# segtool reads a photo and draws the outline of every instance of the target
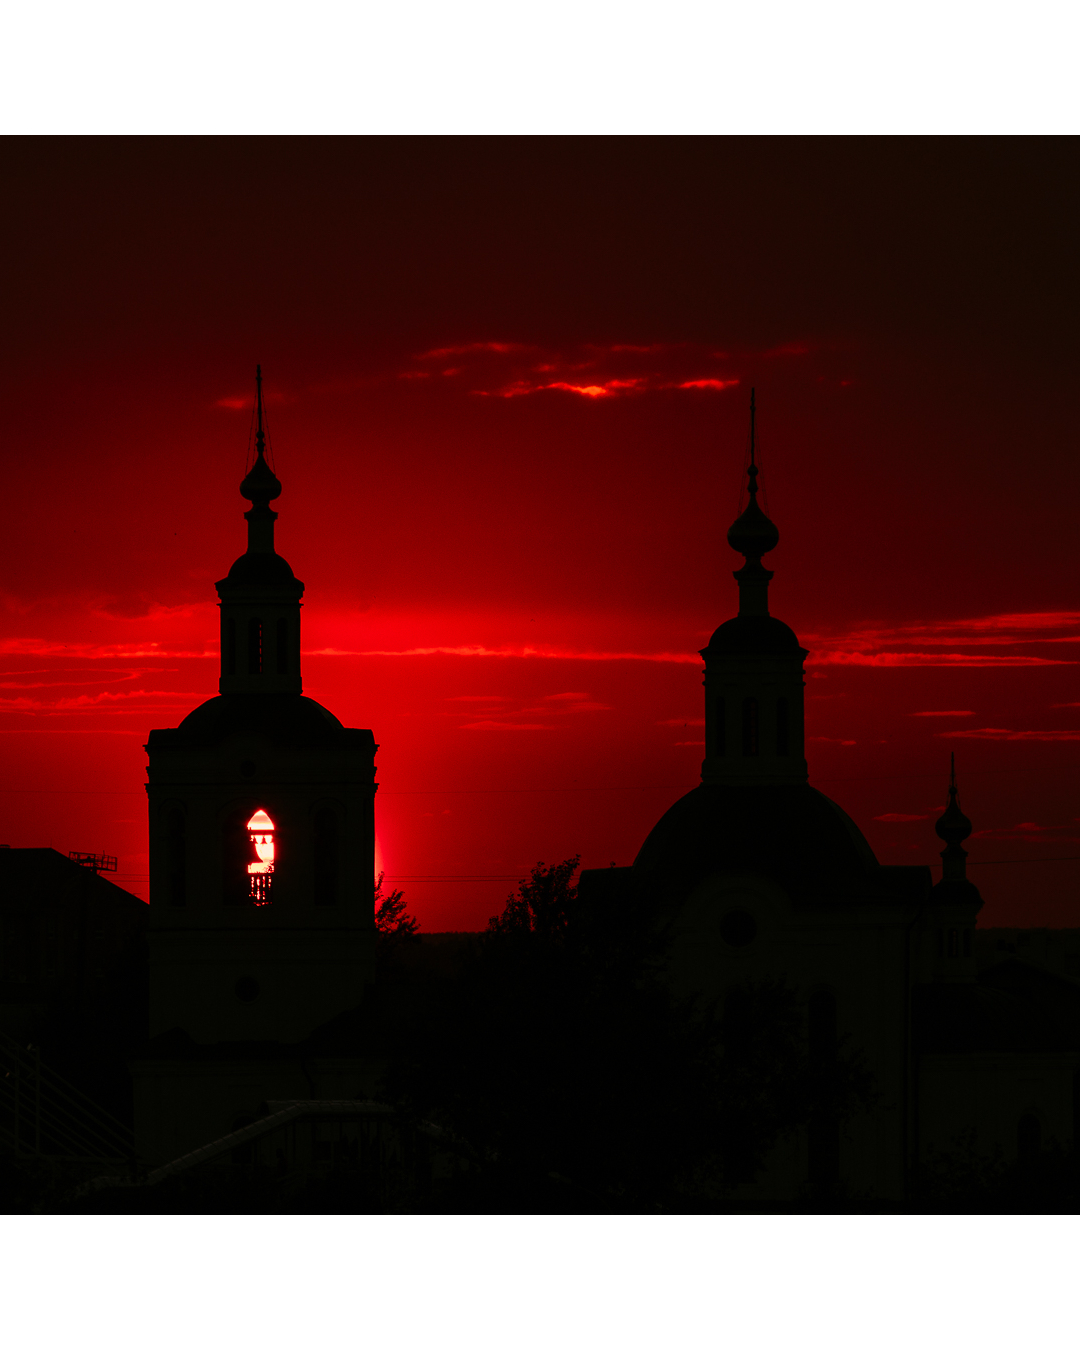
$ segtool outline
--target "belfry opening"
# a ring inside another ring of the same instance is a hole
[[[247,864],[249,898],[252,904],[260,907],[270,905],[275,862],[274,822],[265,810],[260,807],[247,822],[253,860]]]

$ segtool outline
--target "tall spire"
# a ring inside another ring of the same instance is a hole
[[[747,470],[749,499],[747,507],[732,525],[727,534],[728,543],[736,551],[742,553],[746,561],[742,569],[734,573],[740,589],[740,616],[768,615],[768,585],[774,574],[761,564],[763,554],[773,549],[779,541],[779,531],[757,504],[759,470],[755,458],[756,391],[752,388],[750,410],[750,463]]]
[[[300,693],[302,689],[300,665],[300,601],[304,588],[285,559],[275,551],[274,528],[277,514],[269,504],[281,494],[281,484],[267,462],[261,367],[256,366],[256,459],[240,485],[240,493],[253,504],[244,516],[248,523],[247,548],[216,587],[221,601],[222,671],[219,687],[223,694],[258,693]]]
[[[240,494],[252,502],[252,509],[244,514],[248,524],[248,553],[274,553],[274,524],[278,514],[269,508],[269,502],[281,495],[281,484],[265,459],[265,438],[263,418],[261,365],[256,366],[257,410],[256,461],[241,483]]]
[[[950,781],[948,791],[948,804],[944,812],[935,824],[935,833],[946,842],[946,847],[941,853],[943,864],[943,881],[966,880],[966,853],[961,844],[972,832],[972,823],[959,808],[955,768],[955,752],[950,754]]]

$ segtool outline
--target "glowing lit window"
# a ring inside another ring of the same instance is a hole
[[[246,865],[249,879],[249,899],[255,906],[269,905],[271,898],[271,887],[275,864],[274,823],[265,810],[259,808],[247,822],[247,828],[252,849],[253,860]]]

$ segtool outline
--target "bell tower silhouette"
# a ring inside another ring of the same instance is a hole
[[[319,1096],[303,1049],[318,1029],[358,1006],[372,974],[374,943],[373,915],[375,751],[372,731],[347,728],[325,708],[302,694],[300,620],[303,585],[274,547],[275,501],[282,487],[267,461],[261,374],[257,368],[255,461],[239,488],[249,503],[247,548],[216,587],[221,603],[221,690],[172,729],[151,731],[148,742],[150,885],[150,1043],[135,1071],[137,1128],[143,1156],[161,1161],[226,1134],[265,1100]],[[359,1087],[338,1081],[331,1090],[338,1096],[358,1095]]]
[[[779,543],[779,530],[757,504],[759,470],[755,461],[755,395],[752,389],[750,411],[750,463],[747,469],[749,504],[727,532],[728,545],[745,556],[744,566],[734,574],[740,597],[738,616],[720,625],[701,654],[705,663],[706,721],[706,751],[701,774],[703,783],[739,786],[807,783],[808,775],[804,744],[804,662],[808,654],[790,627],[768,613],[768,586],[774,574],[762,565],[761,558]]]

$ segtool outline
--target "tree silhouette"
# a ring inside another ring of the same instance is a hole
[[[415,917],[408,914],[403,892],[399,890],[391,890],[388,895],[383,895],[384,874],[380,872],[374,884],[374,919],[377,942],[382,949],[393,948],[419,940],[419,923]]]

